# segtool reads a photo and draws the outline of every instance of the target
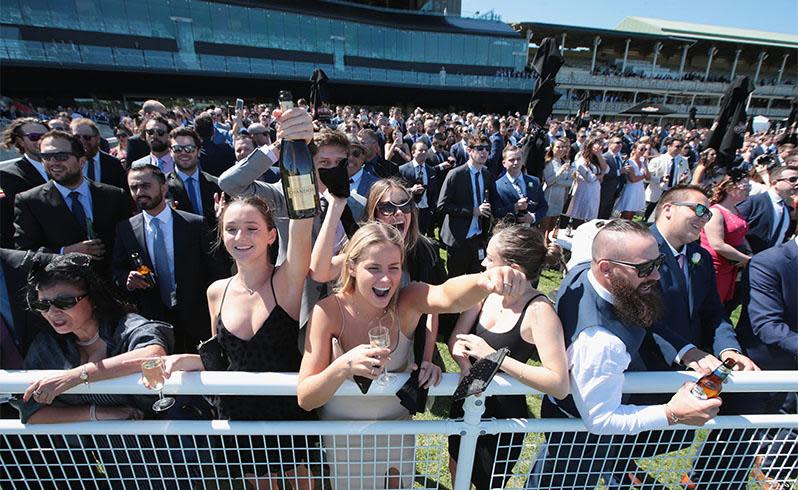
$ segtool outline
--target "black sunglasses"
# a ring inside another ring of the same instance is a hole
[[[58,162],[64,162],[70,159],[74,154],[70,152],[52,152],[50,153],[43,153],[39,155],[43,163],[44,162],[54,160]]]
[[[713,214],[711,210],[706,206],[702,204],[691,203],[687,202],[673,202],[672,205],[688,207],[692,209],[697,217],[702,218],[710,220]]]
[[[377,209],[382,215],[389,216],[395,214],[397,210],[407,214],[411,213],[414,206],[414,202],[412,198],[407,201],[400,204],[396,204],[392,202],[382,202],[377,204]]]
[[[350,150],[350,156],[352,156],[356,158],[358,158],[363,155],[363,153],[362,151],[353,149],[354,150]]]
[[[26,133],[22,135],[30,140],[30,141],[35,142],[41,139],[44,135],[44,133]]]
[[[490,150],[490,146],[488,145],[477,145],[473,146],[470,146],[469,148],[476,151],[488,151]]]
[[[166,130],[158,129],[146,129],[145,132],[147,135],[152,136],[157,134],[157,136],[163,136],[167,133]]]
[[[176,144],[171,146],[171,150],[175,153],[191,153],[195,151],[197,147],[196,145],[192,144],[180,145]]]
[[[787,181],[794,184],[794,183],[798,182],[798,175],[794,176],[776,179],[777,182],[782,181]]]
[[[644,278],[649,276],[656,270],[660,268],[665,258],[665,254],[660,254],[656,259],[636,264],[618,260],[606,259],[609,262],[629,267],[636,269],[639,278]]]
[[[60,310],[68,310],[76,306],[81,301],[89,295],[87,294],[74,297],[60,297],[49,300],[46,299],[34,300],[30,302],[30,307],[35,310],[42,312],[46,312],[53,306]]]
[[[97,135],[76,135],[77,137],[86,141],[89,141],[95,137]]]

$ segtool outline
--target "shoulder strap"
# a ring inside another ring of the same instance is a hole
[[[543,293],[539,293],[528,300],[524,307],[516,325],[518,328],[521,325],[525,317],[528,308],[531,304],[531,303],[537,299],[542,296],[547,296]]]
[[[339,313],[341,318],[341,326],[340,331],[337,337],[338,337],[339,341],[344,332],[345,327],[344,316],[344,312],[343,307],[338,296],[337,295],[333,295],[337,303],[339,309]]]
[[[276,294],[273,283],[275,273],[277,270],[276,266],[272,272],[271,276],[270,277],[270,286],[272,294],[275,304],[275,306],[279,306],[278,302],[276,298]]]
[[[218,315],[216,319],[216,323],[217,322],[221,319],[222,309],[226,296],[226,294],[231,283],[235,276],[234,276],[230,278],[225,286],[223,293],[223,296],[219,306]]]

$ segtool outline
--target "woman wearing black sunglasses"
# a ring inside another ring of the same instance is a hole
[[[38,370],[64,370],[59,374],[37,380],[28,387],[19,408],[22,421],[28,423],[52,423],[94,420],[140,419],[151,403],[151,397],[119,395],[63,395],[64,392],[79,385],[139,372],[138,364],[124,363],[128,359],[165,355],[172,348],[173,334],[171,326],[157,321],[149,321],[138,315],[130,314],[124,305],[90,268],[91,257],[83,254],[72,253],[57,257],[45,267],[35,267],[30,276],[27,296],[30,309],[39,312],[53,328],[39,334],[32,343],[25,360],[25,369]]]

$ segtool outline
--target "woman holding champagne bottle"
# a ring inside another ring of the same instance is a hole
[[[412,338],[421,314],[460,312],[477,303],[491,292],[510,296],[520,294],[526,281],[522,273],[510,267],[497,267],[483,273],[454,277],[438,287],[417,281],[401,289],[401,279],[404,262],[404,240],[396,227],[377,222],[363,225],[347,244],[337,292],[316,303],[309,323],[297,390],[299,405],[308,410],[321,407],[321,418],[329,419],[409,420],[409,413],[395,396],[359,398],[333,397],[345,379],[355,376],[376,380],[382,371],[399,372],[409,370]],[[333,483],[336,488],[405,488],[413,483],[414,436],[383,436],[360,438],[349,436],[325,437]],[[378,334],[374,327],[385,327],[388,331],[387,347],[371,346],[369,333]]]

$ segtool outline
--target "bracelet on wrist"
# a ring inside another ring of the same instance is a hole
[[[666,416],[670,425],[675,425],[679,424],[680,420],[673,410],[666,404],[665,406]]]

